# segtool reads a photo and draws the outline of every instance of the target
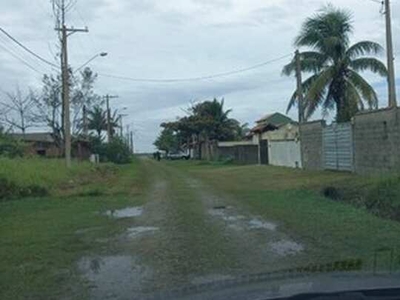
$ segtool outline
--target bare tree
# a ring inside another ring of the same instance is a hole
[[[50,128],[57,145],[61,148],[63,140],[63,128],[61,112],[62,108],[61,89],[61,80],[60,75],[55,76],[51,75],[44,75],[43,80],[43,87],[41,95],[33,95],[32,99],[35,107],[34,122],[38,125],[46,126]]]
[[[7,100],[0,103],[2,113],[0,117],[2,123],[11,127],[11,129],[19,129],[24,135],[27,129],[34,126],[33,113],[33,99],[31,90],[28,94],[24,95],[19,87],[17,87],[15,92],[11,93],[5,93]]]
[[[78,135],[81,131],[83,127],[82,117],[83,109],[84,105],[89,112],[94,106],[102,105],[102,98],[94,92],[93,87],[96,80],[97,76],[90,68],[86,68],[80,73],[78,78],[74,77],[71,83],[71,99],[73,120],[72,125],[72,131],[74,135]]]

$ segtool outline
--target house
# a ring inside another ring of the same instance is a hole
[[[21,141],[26,144],[25,153],[27,155],[39,156],[51,158],[63,157],[63,151],[62,147],[58,146],[55,139],[53,134],[45,132],[43,133],[36,133],[14,134],[10,136]],[[91,153],[88,141],[80,139],[81,140],[72,140],[72,156],[81,159],[89,159]]]
[[[290,118],[280,113],[272,113],[274,114],[269,114],[257,121],[255,127],[251,129],[251,137],[256,145],[259,139],[272,141],[273,140],[293,140],[298,139],[299,135],[299,128],[298,123],[294,121]]]
[[[244,141],[218,142],[217,148],[219,157],[230,157],[238,162],[250,164],[268,164],[280,166],[295,167],[301,167],[301,157],[299,135],[299,128],[298,123],[294,121],[290,118],[280,113],[269,114],[258,120]]]
[[[299,168],[301,167],[301,150],[299,136],[299,124],[290,118],[280,113],[274,113],[265,116],[256,122],[256,126],[251,131],[253,135],[252,138],[253,143],[258,144],[259,152],[259,162],[263,164],[267,163],[271,165]]]

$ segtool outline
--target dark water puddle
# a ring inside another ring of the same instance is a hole
[[[117,256],[107,256],[85,257],[78,262],[78,268],[83,275],[90,283],[90,292],[93,299],[132,299],[132,295],[137,295],[143,288],[144,282],[152,277],[152,270],[149,268],[139,264],[138,260],[131,256],[125,255],[119,255]]]
[[[117,210],[110,210],[105,213],[108,216],[115,218],[123,218],[136,217],[141,216],[143,212],[143,208],[141,207],[128,207],[123,209]]]

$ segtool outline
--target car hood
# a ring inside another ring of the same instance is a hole
[[[346,292],[364,290],[383,289],[400,288],[400,273],[390,274],[375,274],[367,273],[353,272],[351,273],[335,273],[312,275],[292,275],[288,274],[280,277],[263,278],[263,275],[257,275],[243,276],[237,280],[220,281],[194,286],[187,287],[183,289],[170,292],[170,293],[153,297],[151,299],[208,300],[258,300],[284,298],[302,294]]]

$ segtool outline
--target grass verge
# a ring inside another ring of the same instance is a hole
[[[80,284],[84,285],[76,272],[75,263],[82,255],[98,249],[97,239],[103,238],[121,231],[124,225],[101,214],[107,210],[139,205],[144,201],[140,193],[141,189],[138,185],[143,184],[145,178],[140,175],[140,164],[135,160],[131,165],[118,166],[108,184],[102,184],[103,195],[95,197],[79,197],[72,194],[66,195],[32,199],[30,198],[0,203],[0,235],[2,239],[0,247],[0,299],[59,299],[66,295],[73,299],[85,299],[86,295],[80,294],[82,290]],[[33,182],[46,184],[48,177],[57,194],[57,185],[74,174],[87,174],[86,164],[75,166],[71,173],[60,175],[61,171],[57,171],[58,162],[49,161],[50,167],[38,179],[24,173],[19,179],[16,173],[12,174],[17,181],[24,182],[29,179]],[[34,161],[30,167],[22,166],[32,171],[32,165],[43,166],[41,162]],[[90,190],[90,185],[86,185],[85,189]],[[40,169],[31,172],[40,173]],[[16,172],[17,168],[11,167]]]
[[[395,199],[392,203],[398,203],[400,180],[393,179],[387,183],[387,178],[365,178],[346,173],[326,172],[309,172],[298,170],[265,166],[222,167],[208,166],[181,162],[174,165],[205,181],[216,191],[229,195],[236,200],[237,205],[243,206],[253,213],[277,223],[288,235],[305,243],[307,253],[311,263],[326,263],[338,260],[353,258],[361,258],[368,269],[372,264],[374,253],[384,248],[400,250],[400,241],[397,236],[400,231],[400,223],[389,219],[375,216],[366,206],[356,206],[349,201],[352,196],[364,194],[366,199],[378,199],[378,204],[386,199]],[[334,201],[323,196],[321,191],[328,186],[340,187],[346,201]]]

